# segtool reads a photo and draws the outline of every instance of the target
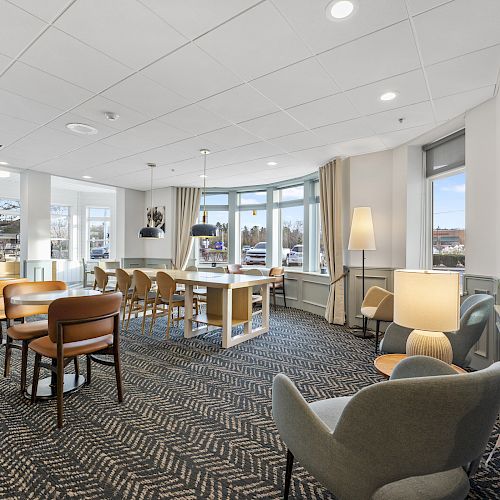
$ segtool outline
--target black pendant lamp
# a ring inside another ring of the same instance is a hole
[[[201,149],[200,152],[204,157],[203,185],[203,195],[204,199],[203,208],[202,219],[201,223],[196,224],[191,227],[191,236],[199,238],[213,238],[217,236],[217,230],[215,226],[208,223],[208,215],[206,209],[206,156],[211,152],[207,149]]]
[[[165,237],[164,231],[159,227],[149,227],[145,226],[140,229],[138,233],[138,238],[160,239]],[[150,167],[151,171],[151,179],[150,202],[150,210],[154,209],[153,208],[153,170],[157,165],[153,163],[147,163],[148,167]]]

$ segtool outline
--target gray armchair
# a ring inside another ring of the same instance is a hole
[[[460,327],[456,332],[444,333],[450,341],[453,351],[453,364],[466,368],[470,362],[470,350],[479,339],[483,332],[493,309],[494,300],[491,295],[483,294],[473,294],[466,298],[462,304],[460,310]],[[397,353],[404,354],[406,351],[406,342],[408,337],[412,330],[401,326],[395,323],[391,323],[387,328],[383,339],[380,345],[380,351],[384,353]]]
[[[391,380],[364,388],[354,396],[329,399],[308,404],[288,377],[281,373],[274,378],[272,400],[273,416],[280,434],[288,449],[284,498],[288,497],[294,457],[314,476],[339,499],[374,500],[424,500],[465,499],[469,490],[468,476],[463,468],[483,455],[500,407],[500,362],[480,372],[459,375],[452,373],[452,368],[438,360],[420,356],[413,356],[402,361],[395,369]],[[424,376],[429,373],[441,374],[434,376]]]

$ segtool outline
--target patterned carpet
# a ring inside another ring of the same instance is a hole
[[[373,342],[355,338],[344,328],[328,325],[322,318],[296,310],[279,308],[271,314],[271,333],[228,350],[221,350],[219,333],[213,332],[191,340],[184,340],[176,328],[170,340],[164,338],[164,322],[159,322],[153,337],[140,335],[140,320],[135,320],[122,342],[125,402],[117,404],[113,368],[94,365],[92,385],[65,399],[65,428],[61,431],[55,431],[55,402],[45,402],[32,407],[18,391],[19,353],[14,353],[13,376],[9,379],[0,379],[0,498],[19,499],[79,498],[146,499],[168,498],[183,499],[280,499],[286,452],[271,419],[271,384],[275,373],[285,372],[292,378],[309,401],[336,396],[351,395],[364,386],[383,380],[373,369]],[[475,478],[470,498],[479,499],[498,498],[500,451],[488,468],[481,468]],[[333,497],[303,469],[297,466],[294,471],[291,498],[327,499]],[[0,353],[0,362],[3,367],[4,349]]]

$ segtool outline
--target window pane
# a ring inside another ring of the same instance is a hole
[[[69,206],[51,205],[51,225],[50,229],[51,247],[51,258],[56,259],[69,259],[69,246],[70,229]]]
[[[109,242],[110,222],[106,220],[93,220],[88,222],[89,246],[90,259],[109,259]]]
[[[244,265],[266,265],[266,210],[245,210],[240,212],[240,219],[241,263]]]
[[[464,172],[436,179],[432,183],[433,215],[433,232],[432,236],[433,252],[433,267],[437,269],[449,269],[458,271],[463,275],[465,268],[465,196],[466,178]]]
[[[228,205],[228,194],[226,193],[208,194],[207,192],[206,198],[206,202],[207,206],[210,205]],[[204,200],[203,194],[202,193],[201,201],[201,205],[203,206]]]
[[[265,204],[267,200],[267,195],[266,191],[260,191],[258,192],[248,192],[240,193],[240,198],[239,205],[248,205]]]
[[[320,272],[323,274],[328,274],[327,262],[326,258],[325,249],[323,238],[323,234],[320,213],[319,215],[320,205],[316,204],[318,212],[319,240],[319,262]]]
[[[281,224],[282,244],[283,258],[287,267],[302,268],[303,264],[303,243],[304,215],[303,206],[281,208]]]
[[[208,211],[208,222],[217,228],[217,238],[202,239],[200,240],[199,251],[199,261],[201,264],[216,263],[227,263],[228,259],[228,211]],[[202,211],[200,211],[200,216],[199,221],[202,221]]]
[[[20,247],[20,204],[19,200],[8,199],[0,198],[0,261],[13,261],[19,259]]]
[[[88,209],[88,215],[90,218],[103,217],[110,217],[110,209],[108,208],[98,208],[92,207]]]
[[[300,186],[296,186],[288,188],[281,189],[280,192],[280,201],[284,201],[299,200],[303,199],[304,195],[304,187],[305,186],[301,185]]]

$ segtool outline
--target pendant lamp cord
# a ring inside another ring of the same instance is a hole
[[[204,193],[204,216],[206,212],[206,162],[207,152],[204,152],[204,175],[203,179]]]
[[[153,169],[154,167],[152,166],[150,167],[151,171],[151,184],[150,195],[151,211],[153,208]]]

